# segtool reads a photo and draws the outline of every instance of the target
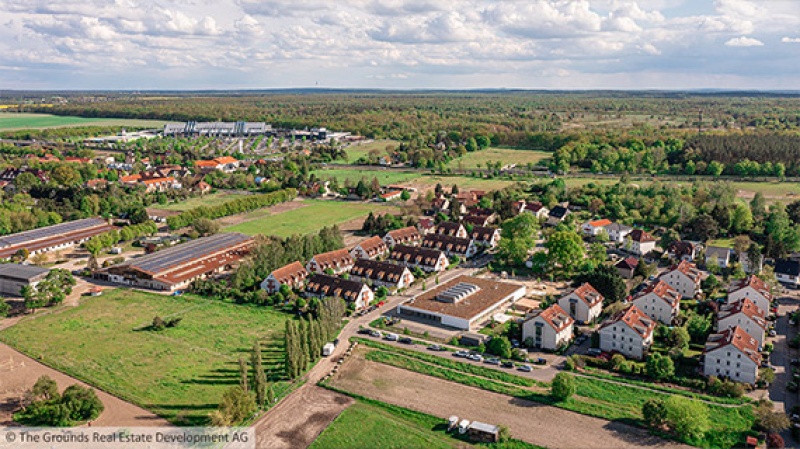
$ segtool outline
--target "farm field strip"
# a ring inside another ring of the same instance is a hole
[[[0,113],[0,131],[9,131],[27,129],[38,129],[81,126],[120,126],[143,127],[162,127],[167,121],[153,120],[129,119],[103,118],[89,118],[69,116],[59,116],[47,114],[17,113]]]

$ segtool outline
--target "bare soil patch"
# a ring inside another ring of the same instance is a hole
[[[630,449],[646,447],[657,448],[684,448],[688,447],[649,435],[645,430],[627,425],[578,414],[561,409],[461,385],[382,364],[368,361],[359,356],[353,356],[330,381],[335,387],[378,400],[441,417],[458,416],[463,419],[475,420],[508,426],[513,437],[553,449],[604,449],[609,448]]]
[[[308,447],[331,422],[344,410],[355,402],[353,398],[310,384],[305,384],[272,409],[259,421],[254,425],[258,449],[295,449]]]
[[[55,380],[62,391],[68,386],[76,383],[84,386],[88,385],[62,373],[48,367],[4,344],[0,344],[0,426],[6,426],[15,425],[12,421],[12,413],[18,409],[19,402],[40,376],[46,375]],[[99,399],[103,402],[105,409],[98,419],[91,424],[98,426],[171,426],[167,421],[148,411],[102,391],[96,390]]]

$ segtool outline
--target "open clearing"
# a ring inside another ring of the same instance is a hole
[[[480,168],[487,168],[487,162],[495,163],[500,162],[503,166],[513,164],[524,166],[530,163],[537,164],[543,160],[552,157],[552,153],[543,151],[515,149],[497,148],[488,148],[484,150],[468,153],[461,157],[456,158],[449,163],[450,167],[467,169]]]
[[[342,390],[443,418],[456,414],[459,418],[509,426],[512,437],[553,449],[563,448],[567,449],[580,448],[587,449],[659,447],[689,447],[651,436],[644,430],[617,422],[612,422],[579,414],[529,401],[461,385],[378,363],[370,362],[359,356],[353,356],[331,380],[331,385]]]
[[[350,145],[345,148],[347,155],[346,163],[351,164],[355,163],[360,158],[368,155],[371,151],[376,150],[383,156],[387,154],[385,150],[387,146],[392,145],[396,147],[402,142],[388,139],[382,139],[368,142],[366,143],[359,143],[357,142]],[[345,163],[341,161],[336,161],[339,163]]]
[[[514,181],[495,179],[486,179],[463,176],[445,176],[427,175],[417,179],[410,183],[405,183],[407,185],[421,189],[433,188],[436,184],[442,184],[448,191],[454,183],[462,190],[481,190],[488,191],[499,190],[514,184]]]
[[[17,113],[0,113],[0,131],[7,131],[27,129],[39,129],[65,127],[88,126],[118,126],[141,127],[162,127],[167,122],[156,120],[122,119],[110,118],[90,118],[67,116],[59,116],[47,114]]]
[[[214,206],[240,198],[245,194],[240,193],[220,192],[192,198],[176,203],[172,203],[165,205],[153,204],[154,209],[174,211],[184,211],[201,206]]]
[[[316,232],[323,227],[341,224],[366,215],[371,211],[378,213],[396,212],[394,207],[379,203],[350,202],[323,200],[304,200],[301,207],[296,208],[284,212],[276,213],[261,209],[242,215],[240,223],[225,228],[224,230],[230,232],[240,232],[250,235],[260,234],[286,237],[296,234],[303,235]]]
[[[216,408],[225,389],[238,383],[238,356],[247,356],[256,338],[261,339],[265,364],[271,381],[278,381],[274,388],[279,398],[287,389],[288,384],[281,382],[284,352],[282,334],[287,316],[267,308],[237,305],[189,296],[173,297],[125,289],[107,290],[103,296],[85,299],[80,306],[47,315],[27,317],[14,326],[0,333],[0,340],[56,369],[156,413],[177,424],[188,425],[206,424],[208,413]],[[146,330],[155,316],[183,319],[177,327],[158,332]]]
[[[340,186],[344,186],[345,180],[349,180],[354,187],[362,178],[366,182],[370,182],[376,177],[381,185],[397,184],[412,180],[420,177],[422,173],[417,171],[407,170],[386,169],[377,167],[373,167],[368,169],[320,169],[312,172],[319,178],[325,180],[330,180],[336,178]]]

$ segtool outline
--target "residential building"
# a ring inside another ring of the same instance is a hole
[[[388,253],[389,249],[384,240],[377,236],[373,236],[358,243],[351,249],[350,254],[353,259],[377,259],[383,257]]]
[[[435,233],[441,235],[451,236],[461,238],[467,238],[467,232],[465,228],[462,224],[458,223],[450,222],[441,222],[437,227]]]
[[[414,280],[414,276],[406,266],[387,262],[380,262],[368,259],[358,258],[349,275],[351,280],[357,280],[371,284],[373,286],[382,286],[391,289],[402,289],[411,285]]]
[[[249,252],[256,242],[249,236],[238,233],[222,233],[211,236],[197,239],[136,258],[124,262],[99,271],[94,274],[95,278],[127,286],[166,291],[174,291],[188,287],[195,280],[207,278],[230,269]]]
[[[761,359],[756,340],[739,327],[734,327],[709,336],[705,346],[703,371],[704,375],[727,378],[737,382],[753,384],[757,381],[759,367]]]
[[[201,172],[206,173],[217,171],[221,171],[227,173],[231,173],[239,169],[240,161],[230,156],[224,156],[222,157],[218,157],[211,160],[205,160],[195,161],[195,165]]]
[[[656,245],[656,239],[651,235],[645,231],[638,229],[632,231],[625,237],[624,248],[626,251],[635,255],[642,256],[654,250]]]
[[[638,309],[642,311],[651,318],[667,325],[671,325],[680,312],[680,306],[681,294],[675,289],[665,282],[660,279],[653,283],[635,297],[632,302]]]
[[[337,275],[350,270],[354,264],[354,259],[346,249],[340,249],[316,255],[307,263],[306,268],[309,273],[323,274],[330,270]]]
[[[303,284],[308,275],[308,272],[301,263],[296,261],[273,271],[269,275],[261,284],[261,288],[271,294],[278,292],[283,284],[292,289],[299,289]]]
[[[588,221],[581,226],[582,233],[586,236],[590,237],[594,237],[598,235],[603,231],[607,232],[605,228],[613,223],[607,219],[600,219],[598,220]]]
[[[522,326],[522,340],[528,344],[529,340],[534,348],[554,351],[569,344],[573,336],[574,322],[573,318],[561,307],[556,303],[544,310],[538,311],[525,319]]]
[[[547,225],[555,226],[562,222],[570,212],[567,207],[559,205],[554,207],[549,211],[547,221]]]
[[[387,202],[391,201],[400,200],[403,192],[399,190],[393,190],[381,194],[379,195],[380,201]]]
[[[469,236],[476,244],[483,247],[494,248],[497,244],[500,238],[500,231],[498,228],[479,226],[473,226],[471,234]]]
[[[33,288],[41,281],[46,278],[50,270],[32,265],[26,265],[9,263],[7,264],[0,264],[0,295],[15,296],[21,296],[23,288],[27,286]]]
[[[721,305],[717,315],[717,323],[716,330],[719,332],[738,326],[757,341],[759,350],[763,347],[767,326],[766,313],[748,298],[744,298],[736,302]]]
[[[747,252],[738,252],[737,257],[742,266],[743,271],[748,274],[755,274],[761,272],[763,267],[763,256],[759,254],[758,258],[755,260],[755,264],[751,262]]]
[[[492,215],[467,215],[462,219],[462,223],[468,225],[479,226],[483,227],[487,226],[493,222]]]
[[[449,265],[449,261],[445,253],[439,250],[413,246],[395,245],[390,252],[389,260],[399,263],[412,268],[416,267],[426,272],[438,272],[445,271]]]
[[[781,283],[795,288],[800,286],[800,261],[796,260],[784,260],[776,260],[774,271],[777,279]]]
[[[607,352],[616,352],[633,359],[643,359],[653,341],[653,332],[657,323],[638,309],[634,304],[629,307],[617,313],[602,324],[598,332],[600,339],[600,350]]]
[[[639,259],[632,256],[628,256],[615,264],[615,266],[622,277],[626,279],[631,279],[634,275],[637,267],[639,263]]]
[[[531,213],[539,219],[543,219],[547,218],[550,212],[548,208],[544,207],[542,203],[538,202],[528,202],[521,200],[516,202],[515,202],[513,206],[517,214],[522,213]]]
[[[387,245],[391,248],[397,245],[416,246],[420,244],[422,240],[422,237],[416,228],[412,226],[390,231],[383,238]]]
[[[418,220],[417,226],[416,226],[420,234],[424,235],[435,232],[436,227],[434,218],[424,217]]]
[[[773,297],[770,287],[762,280],[753,274],[744,279],[732,282],[728,290],[727,304],[734,303],[746,298],[753,302],[758,308],[764,312],[765,316],[769,316]]]
[[[526,290],[526,286],[467,276],[460,276],[441,285],[420,294],[398,306],[397,311],[400,316],[447,327],[465,330],[477,329],[483,322],[487,321],[498,309],[523,297]]]
[[[702,274],[695,264],[686,261],[682,261],[674,265],[660,275],[659,278],[676,290],[685,298],[694,298],[697,294],[701,292],[700,286],[702,278]]]
[[[727,268],[731,260],[732,250],[728,248],[713,246],[708,246],[705,251],[705,261],[706,265],[711,265],[715,264],[721,268]]]
[[[447,256],[456,256],[470,258],[477,254],[478,248],[474,241],[468,238],[462,238],[441,234],[430,234],[423,237],[422,247],[437,249],[444,251]]]
[[[609,241],[620,244],[625,242],[626,237],[633,231],[633,228],[622,224],[616,223],[612,223],[604,227],[609,235]]]
[[[588,323],[592,322],[599,317],[602,312],[604,297],[592,286],[588,283],[585,283],[580,286],[558,300],[558,304],[562,309],[567,311],[572,318],[580,323]]]
[[[676,261],[684,261],[693,262],[697,256],[701,246],[693,242],[680,240],[672,242],[666,249],[670,258]]]
[[[334,297],[343,299],[349,303],[353,303],[356,310],[360,310],[370,305],[374,298],[374,293],[365,283],[353,280],[348,280],[341,278],[324,274],[313,274],[309,279],[304,291],[305,297],[316,297],[320,298],[329,297]]]

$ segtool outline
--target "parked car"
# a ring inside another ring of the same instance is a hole
[[[522,364],[517,367],[518,370],[524,372],[532,372],[533,370],[533,368],[532,367],[528,365]]]
[[[512,338],[511,343],[514,348],[518,348],[520,346],[520,342],[516,339],[513,339]]]
[[[432,344],[427,347],[428,350],[435,351],[444,351],[445,349],[439,345],[437,344]]]
[[[453,353],[453,356],[461,358],[466,358],[470,355],[468,351],[462,350],[460,350]]]
[[[540,358],[533,359],[532,362],[537,365],[545,365],[547,364],[547,360],[543,358],[540,357]]]
[[[481,362],[483,361],[483,357],[481,355],[477,354],[471,354],[467,356],[468,359],[474,361]]]
[[[589,348],[587,351],[587,355],[591,356],[596,357],[600,356],[602,354],[602,350],[599,348]]]
[[[371,334],[372,331],[370,329],[366,328],[359,328],[357,332],[358,334],[367,335]]]
[[[380,332],[375,330],[369,330],[369,335],[372,337],[379,338],[382,336]]]
[[[772,337],[778,336],[777,335],[777,333],[775,329],[771,329],[769,332],[769,336]]]
[[[484,362],[488,364],[495,365],[500,365],[501,362],[499,358],[491,357],[493,358],[486,358]]]
[[[514,367],[514,363],[510,361],[506,361],[502,362],[501,366],[505,368],[512,368]]]
[[[403,337],[399,339],[399,342],[405,344],[413,344],[413,340],[411,338],[407,337]]]
[[[396,341],[398,340],[398,336],[396,334],[392,333],[385,333],[384,335],[384,339],[388,341]]]

